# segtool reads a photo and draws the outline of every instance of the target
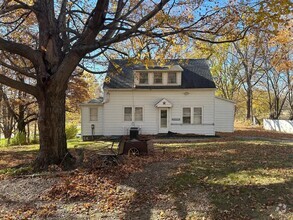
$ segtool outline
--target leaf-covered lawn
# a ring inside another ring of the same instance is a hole
[[[30,165],[33,160],[36,156],[38,152],[39,148],[38,143],[33,145],[11,146],[0,147],[0,174],[19,174],[26,173],[26,171],[31,171]],[[75,148],[83,148],[95,150],[98,150],[102,148],[105,148],[111,144],[111,142],[103,141],[96,142],[86,141],[83,142],[81,139],[73,139],[68,141],[68,148],[74,153]],[[1,180],[1,175],[0,178]]]
[[[0,149],[0,200],[0,218],[11,219],[41,219],[49,217],[57,219],[79,218],[106,219],[289,219],[293,218],[292,211],[293,147],[292,136],[275,133],[271,136],[264,131],[254,132],[247,130],[220,138],[193,140],[178,143],[174,140],[155,144],[155,155],[133,158],[121,157],[120,164],[114,167],[103,167],[97,151],[109,144],[109,142],[86,143],[73,140],[69,142],[70,149],[73,155],[77,146],[85,148],[85,159],[83,165],[75,170],[66,172],[61,171],[56,167],[52,167],[50,172],[30,175],[31,170],[25,168],[35,155],[37,151],[36,146],[25,146]],[[247,139],[253,133],[253,138]]]
[[[209,146],[204,145],[197,147],[197,150],[189,149],[188,164],[181,172],[172,176],[169,186],[174,194],[176,194],[196,186],[208,192],[210,200],[213,205],[210,215],[217,219],[258,219],[281,218],[288,219],[293,217],[292,212],[292,203],[293,199],[292,195],[293,165],[293,150],[292,145],[263,143],[260,141],[249,142],[243,141],[234,141],[223,144],[214,143]]]

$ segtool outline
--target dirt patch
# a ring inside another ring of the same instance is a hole
[[[2,198],[0,201],[2,202],[19,203],[29,203],[38,200],[39,196],[52,186],[54,183],[55,185],[58,180],[58,178],[53,178],[35,177],[37,178],[31,177],[33,178],[18,178],[8,179],[1,181],[0,193]],[[7,198],[4,201],[3,198]]]
[[[0,217],[9,219],[13,217],[17,217],[19,219],[24,219],[27,217],[26,212],[29,212],[37,207],[40,207],[46,204],[40,201],[40,196],[48,190],[55,184],[58,182],[59,178],[32,177],[33,178],[17,178],[7,179],[0,181]]]

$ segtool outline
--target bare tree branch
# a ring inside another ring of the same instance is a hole
[[[11,53],[17,54],[28,59],[29,60],[35,65],[33,66],[39,66],[39,60],[38,56],[39,56],[38,52],[34,50],[30,47],[23,44],[18,43],[6,40],[0,37],[0,50],[3,50],[8,52]]]
[[[10,65],[6,63],[1,60],[0,61],[0,65],[1,65],[16,72],[31,78],[36,79],[36,76],[32,73],[28,71],[31,68],[25,68],[21,67],[23,68],[14,65]]]
[[[11,87],[24,92],[32,95],[36,97],[38,97],[38,89],[34,86],[25,83],[19,82],[21,81],[14,80],[6,76],[2,75],[0,75],[0,83],[4,84]]]
[[[125,40],[131,36],[138,31],[139,28],[144,24],[151,18],[155,16],[170,0],[162,0],[159,4],[155,5],[153,10],[151,11],[140,20],[130,29],[107,40],[103,41],[93,42],[93,44],[88,45],[84,45],[74,48],[76,50],[86,51],[86,53],[90,52],[103,46],[109,45],[113,43],[119,42]]]
[[[84,65],[78,64],[78,68],[79,67],[90,73],[95,74],[102,74],[107,73],[107,70],[103,71],[97,71],[91,70],[85,67]]]

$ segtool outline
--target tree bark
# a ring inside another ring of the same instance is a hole
[[[34,164],[36,169],[47,169],[50,164],[56,164],[61,166],[65,169],[69,169],[74,164],[75,160],[67,150],[67,146],[65,130],[65,91],[58,91],[46,90],[38,97],[39,113],[39,117],[38,124],[39,128],[40,144],[40,150]]]
[[[26,133],[26,132],[25,128],[26,124],[23,117],[25,116],[22,117],[21,115],[19,115],[23,118],[19,118],[17,121],[17,129],[19,133],[27,134]]]
[[[26,140],[27,138],[27,143],[30,144],[30,123],[28,123],[27,126],[27,135]]]
[[[12,135],[13,127],[13,116],[12,116],[10,111],[8,110],[7,106],[2,105],[1,107],[2,109],[2,124],[3,128],[2,129],[4,136],[5,139],[9,139],[7,140],[10,141]]]
[[[247,111],[246,118],[247,120],[251,120],[251,116],[252,104],[252,90],[251,88],[247,88],[247,95],[246,110]]]

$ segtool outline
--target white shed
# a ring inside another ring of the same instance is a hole
[[[235,107],[235,103],[232,101],[217,97],[215,97],[215,131],[218,132],[233,132],[234,130],[234,117]]]

